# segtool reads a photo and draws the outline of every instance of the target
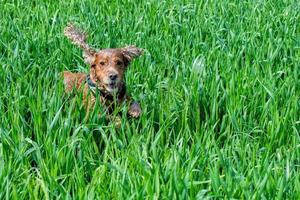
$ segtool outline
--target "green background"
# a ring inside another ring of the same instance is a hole
[[[179,199],[228,198],[245,199],[300,199],[300,82],[300,2],[290,0],[204,1],[130,1],[24,1],[0,1],[0,199],[108,199]],[[97,116],[98,107],[86,121],[80,98],[66,99],[60,74],[64,70],[88,72],[88,67],[83,62],[80,50],[70,43],[63,35],[63,29],[71,20],[89,34],[89,43],[96,48],[122,47],[131,43],[146,50],[144,55],[134,61],[127,71],[126,78],[129,93],[142,104],[143,114],[139,120],[129,120],[123,117],[121,128],[116,128],[113,122],[108,122]]]

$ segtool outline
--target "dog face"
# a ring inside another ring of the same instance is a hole
[[[91,76],[99,85],[100,83],[102,87],[104,87],[107,92],[112,93],[117,92],[123,81],[124,73],[126,68],[125,63],[124,57],[121,52],[115,49],[106,49],[108,50],[103,50],[99,52],[95,55],[95,60],[94,62],[91,66]]]
[[[131,46],[130,47],[110,49],[104,49],[99,51],[92,55],[84,55],[85,61],[89,63],[91,67],[90,70],[90,74],[91,80],[95,82],[100,88],[104,88],[108,93],[115,93],[119,91],[122,86],[123,82],[124,76],[126,69],[132,60],[142,54],[142,50],[141,49]]]

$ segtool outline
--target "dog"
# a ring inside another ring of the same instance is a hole
[[[140,105],[137,101],[133,101],[126,91],[126,85],[124,79],[125,73],[132,60],[143,54],[143,50],[134,46],[129,46],[121,48],[112,48],[97,50],[90,47],[86,42],[87,35],[81,31],[77,27],[70,23],[64,30],[64,35],[71,40],[73,44],[74,44],[83,50],[83,55],[85,63],[89,65],[90,69],[88,74],[82,73],[73,73],[65,70],[63,73],[65,92],[70,94],[75,89],[82,92],[83,102],[88,112],[95,106],[95,102],[99,100],[102,105],[112,114],[115,104],[120,105],[124,102],[129,105],[128,114],[130,117],[137,118],[141,115],[142,111]]]

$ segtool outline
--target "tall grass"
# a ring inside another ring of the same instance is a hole
[[[187,199],[219,198],[254,199],[300,199],[300,194],[300,38],[300,2],[291,0],[256,1],[179,1],[90,1],[39,1],[20,0],[0,2],[0,178],[0,199],[108,199]],[[96,110],[86,121],[79,97],[68,100],[64,97],[62,80],[59,74],[64,70],[87,72],[89,67],[83,63],[80,50],[73,46],[63,35],[63,29],[69,21],[73,21],[90,33],[89,42],[97,48],[120,47],[130,44],[146,49],[145,54],[131,64],[126,76],[129,91],[133,97],[141,102],[143,114],[140,119],[130,120],[123,116],[121,128],[116,128],[113,122],[108,122],[98,117]]]

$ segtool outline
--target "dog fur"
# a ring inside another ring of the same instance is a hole
[[[128,114],[132,117],[139,117],[141,114],[141,108],[138,102],[132,101],[130,97],[126,92],[126,85],[124,79],[125,72],[132,60],[142,54],[143,50],[134,46],[129,46],[122,48],[113,48],[98,50],[91,48],[86,42],[86,34],[81,31],[72,24],[70,24],[65,28],[64,33],[72,42],[83,50],[83,56],[85,61],[90,67],[90,71],[88,75],[84,73],[74,73],[67,71],[63,72],[65,91],[67,93],[71,93],[74,88],[82,92],[83,94],[83,102],[85,105],[88,112],[94,107],[97,100],[100,100],[101,104],[107,107],[111,113],[114,102],[120,103],[125,102],[129,105]],[[95,95],[95,91],[92,90],[96,90],[99,95]],[[95,86],[91,90],[91,85]]]

